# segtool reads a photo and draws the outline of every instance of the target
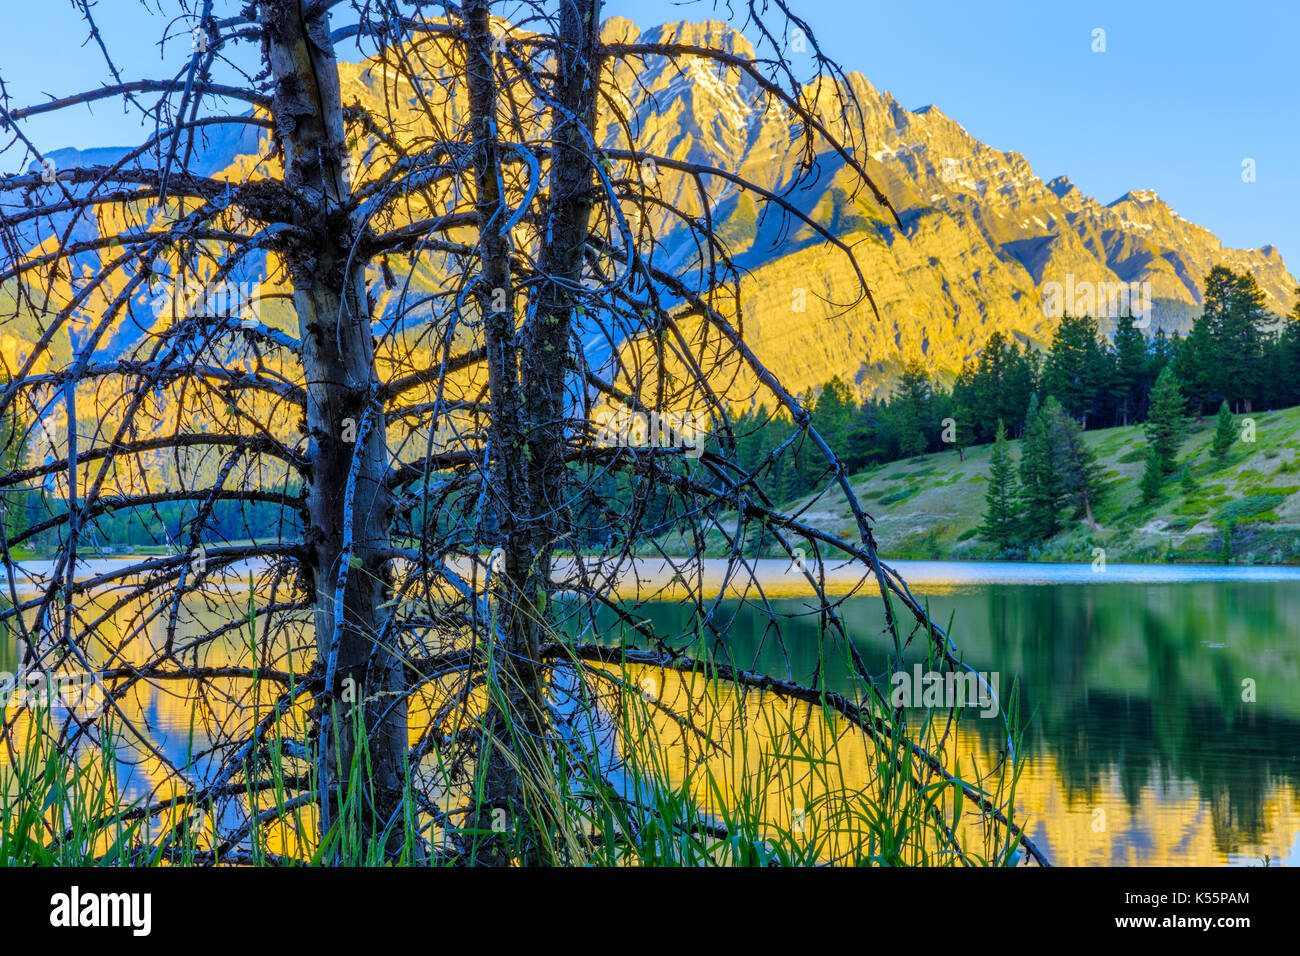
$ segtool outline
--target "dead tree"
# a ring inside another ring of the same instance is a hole
[[[884,697],[824,590],[823,561],[837,553],[879,592],[897,666],[909,620],[950,667],[962,667],[945,633],[877,555],[871,527],[840,462],[797,402],[744,341],[743,271],[712,225],[723,191],[746,193],[783,230],[810,229],[855,268],[862,294],[834,307],[876,310],[850,247],[796,200],[830,166],[843,169],[891,217],[889,201],[869,177],[852,88],[783,1],[742,3],[740,20],[767,52],[757,58],[660,34],[649,40],[601,34],[601,0],[418,2],[414,0],[261,0],[225,10],[209,0],[176,4],[187,31],[171,77],[126,79],[105,51],[111,83],[34,106],[3,102],[4,154],[28,169],[3,178],[3,322],[19,346],[0,399],[29,457],[0,478],[0,491],[43,504],[4,539],[10,605],[3,614],[30,668],[84,668],[100,675],[107,696],[98,711],[55,728],[59,747],[70,750],[114,728],[163,779],[141,814],[162,820],[178,805],[217,808],[212,858],[239,852],[252,832],[314,807],[318,842],[336,859],[417,858],[432,827],[445,835],[436,852],[488,864],[553,859],[542,833],[556,776],[555,673],[613,659],[722,676],[740,685],[834,707],[880,747],[897,749],[897,724],[870,715]],[[764,676],[727,656],[724,617],[702,585],[708,548],[759,608],[769,607],[753,562],[753,542],[801,559],[826,636],[854,661],[857,696],[830,693],[820,672],[805,685]],[[710,164],[649,152],[644,125],[654,98],[636,80],[649,67],[681,74],[699,66],[744,89],[750,110],[788,131],[792,173],[773,187]],[[857,541],[844,541],[782,513],[763,487],[783,445],[748,472],[737,464],[733,414],[756,399],[777,404],[798,425],[795,440],[824,456],[826,492],[843,495],[856,519]],[[28,117],[114,99],[150,122],[154,132],[113,163],[58,169],[23,132]],[[184,506],[186,518],[166,551],[83,576],[77,566],[111,521]],[[646,559],[662,559],[686,588],[691,623],[678,634],[656,633],[618,591],[618,575]],[[135,718],[129,701],[144,688],[167,688],[202,721],[202,761],[178,760]],[[52,540],[53,566],[32,586],[12,554]],[[897,753],[919,779],[945,778],[941,763],[914,740]],[[801,82],[784,53],[794,33],[810,41],[815,77]],[[232,128],[245,144],[217,171],[202,162]],[[273,766],[293,798],[271,809],[257,802]],[[594,640],[602,613],[617,615],[629,647]],[[1019,833],[988,794],[957,782],[988,816]],[[213,289],[258,288],[214,305]],[[340,67],[343,43],[363,65]],[[632,433],[649,420],[662,441]],[[246,628],[247,654],[228,647]]]

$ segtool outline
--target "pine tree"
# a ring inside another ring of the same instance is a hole
[[[1147,375],[1148,352],[1147,343],[1142,331],[1136,327],[1132,313],[1127,313],[1118,320],[1114,337],[1115,368],[1113,393],[1118,415],[1122,417],[1122,424],[1126,425],[1140,416],[1149,386]]]
[[[1162,478],[1176,470],[1176,456],[1184,434],[1183,416],[1186,403],[1173,367],[1166,366],[1161,372],[1151,393],[1151,405],[1144,428],[1148,442],[1154,453]]]
[[[753,472],[765,455],[766,449],[765,441],[775,433],[775,425],[770,420],[771,416],[764,405],[759,405],[757,409],[746,409],[732,422],[732,430],[736,439],[737,461],[746,472]]]
[[[1001,403],[1005,391],[1008,363],[1014,353],[1000,332],[994,332],[987,341],[976,363],[968,366],[963,377],[963,389],[960,395],[954,385],[954,397],[963,400],[973,412],[975,421],[979,424],[979,441],[989,441],[993,437],[995,429],[994,425],[1001,413]]]
[[[1218,411],[1216,422],[1216,428],[1212,443],[1212,455],[1218,459],[1224,459],[1237,436],[1236,428],[1226,399],[1221,404]]]
[[[1090,317],[1073,317],[1065,315],[1056,331],[1043,370],[1044,389],[1055,395],[1070,415],[1085,420],[1101,411],[1113,377],[1113,360],[1099,339],[1096,321]]]
[[[1182,342],[1174,365],[1180,381],[1184,384],[1191,401],[1191,409],[1199,420],[1207,400],[1216,393],[1221,394],[1221,381],[1216,369],[1215,345],[1208,321],[1204,315],[1197,318],[1186,340]]]
[[[929,373],[922,361],[914,358],[905,365],[890,402],[891,411],[896,412],[895,419],[898,425],[899,454],[903,459],[924,453],[929,448],[933,424],[933,391]]]
[[[784,473],[786,498],[788,500],[804,495],[814,488],[823,474],[822,460],[805,432],[796,439],[791,449],[793,453],[788,471]],[[806,409],[814,409],[816,404],[816,397],[811,387],[800,396],[800,403]]]
[[[1002,400],[1000,415],[1005,419],[1014,423],[1024,412],[1038,387],[1041,373],[1042,356],[1038,351],[1025,344],[1018,349],[1011,345],[1006,377],[1000,393]]]
[[[1293,405],[1300,401],[1300,287],[1295,292],[1296,304],[1286,318],[1283,327],[1277,337],[1275,347],[1278,357],[1278,366],[1274,383],[1278,391],[1278,404],[1284,406]]]
[[[1145,462],[1145,468],[1140,487],[1142,504],[1154,504],[1160,497],[1163,479],[1161,463],[1158,455],[1153,446],[1149,446]]]
[[[846,438],[857,408],[855,397],[849,388],[838,376],[834,376],[821,390],[812,409],[812,423],[822,436],[838,454],[843,454],[842,443]]]
[[[1081,427],[1058,406],[1050,406],[1044,410],[1048,415],[1048,427],[1052,430],[1056,469],[1060,475],[1068,503],[1075,505],[1075,517],[1085,516],[1091,531],[1097,531],[1094,510],[1104,496],[1105,486],[1101,468],[1092,449],[1084,442]]]
[[[900,458],[907,459],[924,453],[926,449],[926,441],[913,406],[910,402],[900,402],[895,414],[898,442],[898,453]],[[894,411],[894,403],[891,403],[891,411]]]
[[[1062,408],[1054,397],[1049,396],[1042,408],[1037,407],[1036,399],[1031,400],[1031,412],[1027,422],[1020,465],[1021,505],[1022,525],[1026,539],[1033,541],[1045,540],[1056,534],[1061,528],[1060,512],[1067,496],[1063,475],[1058,467],[1056,432],[1051,423]]]
[[[1214,366],[1219,379],[1220,389],[1231,405],[1248,410],[1251,402],[1260,392],[1264,337],[1263,326],[1267,317],[1264,294],[1251,273],[1237,274],[1224,266],[1216,266],[1207,276],[1205,282],[1205,316],[1214,344]]]
[[[1037,415],[1040,408],[1040,403],[1038,398],[1037,391],[1030,394],[1024,419],[1021,424],[1020,433],[1022,436],[1027,434],[1029,426]]]
[[[966,448],[973,444],[977,429],[974,413],[967,404],[954,398],[952,405],[952,416],[955,428],[954,443],[959,453],[960,458],[964,463],[964,452]]]
[[[951,392],[954,413],[960,406],[969,410],[971,428],[964,433],[967,445],[981,444],[993,441],[996,421],[1002,419],[1010,438],[1020,437],[1026,407],[1037,385],[1039,371],[1038,352],[1026,346],[1020,347],[1006,339],[1000,332],[995,332],[988,339],[977,361],[966,363],[954,381]],[[958,428],[962,427],[962,419],[958,417]]]
[[[885,407],[874,398],[869,398],[859,407],[849,439],[849,455],[848,464],[853,471],[888,459],[889,455]]]
[[[1014,543],[1017,523],[1016,484],[1004,423],[999,419],[990,459],[990,470],[986,498],[986,509],[983,522],[979,529],[979,535],[1005,551]]]

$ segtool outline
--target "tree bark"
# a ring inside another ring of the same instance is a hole
[[[570,536],[566,507],[566,382],[573,368],[573,324],[580,294],[584,251],[589,235],[592,202],[593,152],[597,113],[596,93],[599,79],[599,37],[601,0],[567,0],[559,5],[558,85],[551,138],[547,242],[540,254],[541,281],[531,304],[526,327],[523,375],[529,452],[528,461],[533,510],[531,525],[537,587],[549,603],[552,591],[551,568],[555,545]]]
[[[274,85],[272,111],[284,158],[284,181],[296,200],[295,224],[315,239],[310,248],[287,248],[285,255],[292,282],[305,377],[311,470],[306,502],[303,572],[314,594],[316,651],[326,680],[320,699],[315,755],[320,788],[320,833],[323,839],[333,826],[360,826],[365,842],[381,841],[386,854],[398,853],[404,841],[402,805],[408,737],[407,714],[400,662],[394,648],[380,643],[391,585],[388,567],[390,503],[384,482],[388,466],[386,423],[381,403],[362,260],[348,260],[354,237],[344,206],[350,187],[345,174],[347,151],[336,60],[325,13],[307,17],[307,0],[262,0],[260,13]],[[351,794],[357,817],[339,820],[342,804]]]
[[[509,214],[502,191],[497,119],[498,92],[488,0],[468,0],[462,8],[481,267],[476,297],[483,320],[489,377],[491,476],[490,489],[501,549],[501,562],[491,570],[494,619],[488,638],[490,702],[485,713],[480,737],[474,862],[487,865],[508,866],[514,852],[530,863],[534,851],[521,772],[536,764],[532,749],[540,745],[542,704],[537,661],[534,590],[529,587],[534,561],[526,526],[530,498],[525,463],[526,446],[523,426],[510,239],[502,230]],[[494,646],[499,632],[503,647]]]
[[[556,93],[550,147],[548,237],[539,254],[539,279],[521,336],[516,328],[509,236],[501,232],[510,212],[501,190],[499,146],[496,133],[498,94],[488,0],[468,0],[463,8],[471,128],[475,139],[474,158],[482,274],[477,296],[484,322],[489,372],[496,513],[503,558],[493,591],[506,653],[493,656],[490,686],[496,695],[485,719],[477,829],[482,833],[499,829],[501,808],[515,831],[513,841],[493,836],[477,840],[476,862],[505,865],[512,850],[524,863],[536,862],[541,846],[527,833],[534,821],[527,811],[529,778],[542,767],[545,703],[538,657],[552,594],[551,562],[556,543],[566,531],[563,509],[566,437],[566,379],[572,368],[572,325],[589,227],[599,32],[599,0],[561,2]],[[533,816],[547,812],[544,804],[533,803]]]

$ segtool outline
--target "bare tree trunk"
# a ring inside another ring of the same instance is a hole
[[[522,405],[509,236],[502,229],[508,214],[501,188],[497,117],[498,95],[488,0],[469,0],[463,7],[471,131],[474,137],[474,164],[482,271],[476,295],[484,321],[492,423],[490,431],[493,505],[504,558],[493,571],[493,601],[497,619],[488,641],[499,631],[505,637],[502,653],[490,646],[489,692],[494,695],[485,716],[479,751],[476,863],[508,866],[511,856],[510,841],[529,862],[528,840],[519,831],[528,828],[519,768],[531,765],[530,750],[539,744],[541,695],[536,667],[535,596],[527,584],[535,561],[524,522],[529,514],[529,490],[524,463],[526,445],[521,420]],[[506,825],[517,834],[513,842],[500,835]]]
[[[529,479],[533,508],[531,526],[537,587],[550,601],[552,556],[557,544],[570,530],[565,509],[566,483],[566,380],[573,368],[573,320],[580,293],[584,252],[588,238],[592,195],[592,148],[596,127],[596,95],[600,70],[598,59],[601,0],[568,0],[559,4],[558,89],[552,129],[549,179],[548,242],[541,251],[540,271],[543,279],[534,296],[526,327],[523,374],[529,449]]]
[[[348,259],[354,236],[343,205],[350,192],[344,170],[347,152],[336,62],[324,14],[306,17],[307,0],[262,0],[261,15],[274,82],[273,114],[284,153],[285,183],[295,196],[299,228],[314,239],[310,247],[296,246],[284,251],[293,284],[305,377],[311,470],[302,566],[315,596],[315,625],[318,665],[325,670],[316,753],[321,794],[320,827],[322,837],[338,823],[341,804],[352,788],[359,823],[369,841],[380,833],[387,852],[397,853],[405,839],[401,814],[408,732],[400,662],[392,647],[379,644],[391,582],[388,569],[390,503],[384,481],[387,472],[386,423],[381,405],[362,261]]]
[[[549,177],[549,239],[540,252],[541,285],[532,300],[522,338],[517,334],[508,236],[500,230],[507,218],[496,136],[497,85],[488,0],[469,0],[464,7],[468,83],[483,272],[477,295],[484,319],[491,403],[496,512],[504,557],[494,591],[506,653],[493,661],[492,684],[498,696],[485,721],[478,831],[499,830],[501,808],[517,831],[528,829],[524,776],[541,783],[530,771],[541,768],[538,750],[543,744],[545,703],[538,659],[551,592],[551,556],[564,527],[566,377],[573,367],[571,333],[589,228],[599,29],[599,0],[560,3],[559,87],[553,112]],[[480,862],[506,864],[510,852],[501,838],[480,840],[476,856]],[[534,862],[540,849],[524,832],[516,832],[515,850],[525,862]]]

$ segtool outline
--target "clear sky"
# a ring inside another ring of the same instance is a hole
[[[830,55],[912,109],[933,103],[991,146],[1021,152],[1044,181],[1065,173],[1086,193],[1106,203],[1133,188],[1152,188],[1186,218],[1211,229],[1229,246],[1252,248],[1271,243],[1279,248],[1293,273],[1300,271],[1300,1],[1270,0],[1227,3],[1204,0],[983,0],[900,0],[887,4],[864,0],[791,0]],[[67,0],[5,0],[0,7],[0,72],[15,107],[103,82],[108,76],[98,49],[82,44],[86,33]],[[186,24],[176,25],[177,39],[162,56],[156,44],[164,19],[145,17],[140,0],[100,0],[95,8],[105,37],[125,77],[170,75],[186,61],[190,47]],[[118,145],[140,140],[142,129],[116,105],[102,103],[64,118],[26,125],[40,147]],[[627,16],[644,26],[680,19],[726,18],[726,3],[709,0],[606,0],[606,13]],[[1254,159],[1255,182],[1242,182],[1242,163]],[[1096,29],[1105,30],[1105,52],[1093,52]],[[217,0],[217,11],[239,4]]]

